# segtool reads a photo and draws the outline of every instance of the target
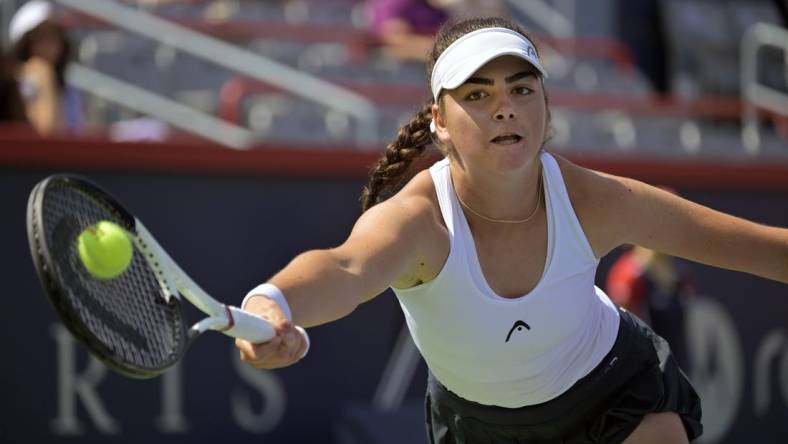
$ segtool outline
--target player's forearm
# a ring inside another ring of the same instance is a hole
[[[788,284],[788,229],[783,228],[779,230],[779,235],[777,243],[778,257],[780,261],[776,271],[776,275],[775,279],[781,282]]]
[[[788,284],[788,229],[775,227],[757,226],[759,235],[747,243],[746,247],[731,249],[742,263],[740,270],[759,276]]]
[[[341,318],[351,313],[364,299],[364,290],[360,277],[349,269],[348,265],[339,259],[329,250],[313,250],[301,254],[295,258],[282,270],[273,277],[270,281],[282,290],[292,312],[294,324],[306,327],[322,324]]]

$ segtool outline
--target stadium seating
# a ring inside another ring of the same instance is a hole
[[[552,77],[546,82],[553,104],[556,149],[629,151],[677,155],[742,155],[738,105],[735,112],[714,109],[699,116],[688,110],[687,103],[658,102],[645,76],[632,66],[630,55],[615,41],[610,9],[613,2],[608,1],[609,8],[593,8],[578,1],[575,26],[589,37],[576,39],[542,38],[544,59]],[[427,97],[424,66],[385,57],[365,30],[358,1],[349,0],[326,2],[311,0],[257,2],[253,0],[219,1],[195,0],[144,5],[147,11],[232,42],[251,51],[361,94],[378,106],[380,117],[376,139],[381,146],[395,135],[399,127]],[[355,144],[357,121],[351,116],[279,90],[244,86],[229,99],[222,93],[239,75],[219,65],[158,43],[73,14],[65,20],[78,44],[79,61],[104,73],[250,128],[261,141]],[[726,1],[722,8],[717,1],[670,0],[663,2],[672,65],[673,93],[702,103],[707,97],[733,97],[738,94],[738,42],[745,29],[755,21],[778,22],[777,12],[770,3]],[[763,137],[763,152],[779,154],[785,142],[768,128]],[[88,108],[105,114],[90,119],[111,123],[113,117],[126,115],[106,103]],[[785,87],[785,76],[766,74],[764,83]],[[776,56],[764,63],[776,63]]]

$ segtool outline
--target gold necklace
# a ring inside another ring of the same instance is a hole
[[[497,223],[518,224],[527,222],[535,216],[540,206],[543,184],[540,176],[537,192],[537,203],[532,213],[527,218],[518,220],[514,220],[496,219],[485,216],[479,213],[472,208],[461,199],[455,188],[455,194],[462,205],[465,208],[475,215],[487,221]],[[452,183],[453,185],[453,178]]]

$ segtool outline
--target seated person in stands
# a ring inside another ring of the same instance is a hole
[[[448,18],[473,15],[506,16],[506,9],[503,0],[367,0],[365,10],[366,16],[372,32],[382,45],[387,54],[401,60],[421,62],[426,61],[433,42],[433,38],[438,29]]]
[[[17,66],[17,75],[25,105],[26,115],[32,126],[42,135],[50,135],[77,132],[82,126],[82,113],[79,97],[74,90],[66,87],[65,80],[65,70],[69,57],[70,47],[63,28],[53,20],[53,7],[49,2],[38,0],[26,2],[12,17],[9,27],[9,36]]]

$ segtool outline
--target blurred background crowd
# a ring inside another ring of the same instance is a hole
[[[553,149],[576,151],[637,151],[656,154],[783,155],[788,130],[786,123],[786,0],[551,0],[135,0],[115,1],[81,0],[44,1],[2,0],[3,54],[2,64],[3,120],[25,122],[41,134],[103,133],[117,140],[156,140],[195,136],[242,149],[273,141],[374,150],[394,136],[399,124],[428,97],[423,61],[435,30],[448,18],[475,15],[501,15],[513,18],[537,34],[550,75],[548,89],[553,109],[554,130]]]

